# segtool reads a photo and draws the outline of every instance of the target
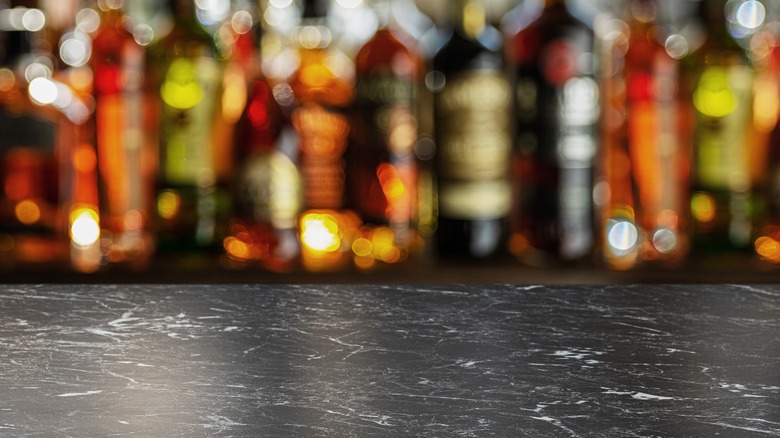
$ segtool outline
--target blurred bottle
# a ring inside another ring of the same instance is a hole
[[[426,85],[435,92],[434,105],[437,156],[438,188],[438,224],[436,242],[439,256],[443,258],[486,259],[503,253],[507,232],[507,219],[511,204],[509,173],[509,161],[511,150],[510,118],[512,93],[507,75],[504,70],[501,33],[486,23],[484,8],[478,0],[459,0],[453,4],[453,28],[450,38],[433,58],[433,71],[426,76]]]
[[[332,30],[327,26],[327,1],[315,0],[305,0],[302,4],[303,20],[296,33],[299,50],[299,66],[288,82],[295,99],[295,106],[291,114],[292,125],[299,138],[300,149],[299,166],[303,175],[305,209],[299,221],[299,236],[302,247],[301,259],[305,268],[312,271],[331,271],[345,268],[350,262],[348,255],[360,222],[354,214],[344,210],[346,192],[344,155],[351,126],[345,112],[352,99],[353,87],[345,70],[351,70],[351,65],[336,64],[342,59],[329,49],[333,38]],[[336,71],[333,67],[338,67],[343,71]]]
[[[272,88],[260,72],[260,60],[258,55],[255,20],[256,16],[247,9],[239,8],[233,15],[231,25],[236,33],[232,51],[232,64],[241,68],[245,76],[251,80],[244,110],[236,126],[235,137],[235,178],[234,183],[235,213],[230,223],[229,235],[222,243],[230,260],[239,267],[257,263],[272,271],[290,271],[295,267],[300,253],[296,232],[296,219],[302,207],[302,180],[292,156],[296,148],[297,140],[274,97]]]
[[[752,110],[752,93],[755,73],[744,51],[728,32],[725,9],[723,0],[704,0],[700,2],[699,17],[709,27],[706,41],[694,58],[697,71],[693,101],[697,116],[691,207],[694,244],[697,249],[704,251],[723,249],[745,249],[751,242],[755,202],[749,166],[750,145],[747,140]]]
[[[617,19],[601,21],[597,31],[601,37],[602,54],[603,132],[603,183],[596,188],[598,197],[606,193],[601,219],[603,256],[609,266],[619,269],[628,269],[643,261],[680,262],[686,254],[689,244],[687,225],[690,157],[694,116],[681,72],[680,60],[688,54],[689,45],[683,36],[666,33],[658,22],[658,3],[653,0],[632,0],[627,5],[627,22]]]
[[[94,124],[98,166],[100,177],[100,215],[105,256],[108,263],[125,264],[138,268],[143,267],[148,261],[153,251],[153,238],[151,234],[149,215],[153,209],[154,163],[153,153],[143,141],[143,97],[144,51],[128,29],[128,21],[122,9],[124,0],[104,0],[97,3],[99,14],[100,25],[93,36],[91,65],[94,77],[94,97],[95,101]]]
[[[416,112],[418,89],[422,79],[423,66],[421,56],[408,44],[407,37],[394,23],[391,0],[374,0],[374,8],[380,20],[380,29],[358,52],[356,59],[356,88],[351,120],[351,139],[348,150],[347,173],[349,192],[349,204],[362,218],[365,224],[360,237],[353,245],[356,266],[369,269],[378,261],[392,264],[403,261],[409,251],[418,251],[422,245],[416,232],[418,168],[415,153],[418,124]]]
[[[760,228],[757,232],[758,236],[754,242],[755,251],[761,259],[776,265],[780,263],[780,125],[778,121],[780,117],[780,21],[769,21],[751,40],[751,52],[757,71],[754,92],[753,126],[758,135],[759,145],[765,141],[765,150],[758,152],[758,159],[754,159],[752,167],[755,174],[764,176],[756,183],[756,188],[760,193],[765,205],[765,209],[759,220]],[[760,169],[755,169],[756,165],[762,165]],[[761,156],[769,159],[760,160]]]
[[[67,260],[67,191],[60,186],[61,168],[68,165],[67,154],[59,145],[61,114],[51,105],[57,97],[57,84],[52,80],[53,60],[49,53],[36,49],[46,18],[41,10],[21,7],[7,8],[0,7],[0,112],[0,180],[2,187],[0,194],[0,268],[9,268],[19,265],[49,264]]]
[[[169,4],[174,25],[168,35],[148,48],[146,84],[147,96],[145,117],[150,124],[146,131],[151,136],[158,134],[160,139],[151,141],[159,146],[157,193],[157,237],[160,251],[203,249],[215,249],[221,241],[218,231],[218,196],[214,156],[223,145],[214,143],[213,130],[222,80],[222,66],[214,40],[203,28],[198,21],[193,0],[171,0]]]
[[[517,133],[514,165],[519,187],[519,205],[514,222],[510,246],[513,253],[531,263],[543,262],[547,259],[578,260],[591,254],[594,232],[592,195],[594,158],[596,154],[595,127],[599,112],[599,94],[597,84],[593,78],[593,31],[570,14],[563,0],[546,0],[539,16],[510,37],[508,53],[516,73],[516,109]]]

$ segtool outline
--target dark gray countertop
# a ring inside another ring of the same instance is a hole
[[[344,286],[8,285],[0,290],[0,436],[73,437],[119,435],[165,437],[230,436],[265,437],[288,436],[357,437],[380,436],[529,436],[647,437],[652,436],[780,436],[780,287],[766,286],[389,286],[355,285]]]

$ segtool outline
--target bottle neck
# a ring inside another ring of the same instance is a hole
[[[456,30],[465,35],[471,38],[475,38],[481,34],[487,25],[487,20],[485,8],[479,0],[458,0],[453,19],[453,25]]]
[[[392,25],[393,19],[392,5],[390,0],[373,0],[373,8],[376,15],[378,19],[379,24],[379,28],[386,28]]]

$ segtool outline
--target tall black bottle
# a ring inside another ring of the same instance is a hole
[[[588,26],[571,15],[563,0],[545,0],[543,9],[538,17],[519,29],[509,40],[508,55],[516,75],[516,125],[517,129],[515,163],[520,188],[518,210],[513,223],[511,251],[522,258],[536,262],[546,259],[574,260],[589,256],[593,243],[593,210],[591,190],[593,178],[593,164],[596,153],[595,128],[599,113],[598,86],[594,79],[592,58],[593,32]]]
[[[511,190],[508,176],[511,147],[511,97],[510,82],[505,71],[500,33],[486,23],[484,10],[480,2],[473,0],[458,0],[454,5],[453,29],[448,41],[433,58],[433,69],[426,78],[427,85],[434,93],[435,132],[437,149],[436,165],[438,193],[438,227],[436,233],[437,250],[441,258],[481,259],[495,257],[503,252],[507,231],[507,219],[511,204]]]

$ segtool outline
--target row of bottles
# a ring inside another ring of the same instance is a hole
[[[327,0],[211,2],[169,0],[170,25],[163,25],[120,0],[66,1],[41,10],[25,0],[0,10],[0,180],[0,267],[69,260],[75,269],[89,273],[110,264],[146,268],[155,254],[219,253],[229,267],[260,266],[273,271],[366,269],[422,258],[489,260],[511,254],[531,265],[600,260],[614,269],[629,269],[645,262],[679,266],[692,250],[754,249],[762,259],[780,263],[780,205],[775,174],[780,88],[775,34],[762,3],[756,0],[704,0],[691,2],[699,20],[662,21],[658,1],[626,0],[618,12],[600,14],[592,25],[575,16],[563,0],[524,1],[504,18],[504,33],[492,25],[481,0],[452,1],[449,25],[433,27],[414,44],[397,12],[408,1],[372,0],[377,30],[346,57]],[[277,17],[295,15],[292,26]],[[353,9],[363,2],[337,2]]]

